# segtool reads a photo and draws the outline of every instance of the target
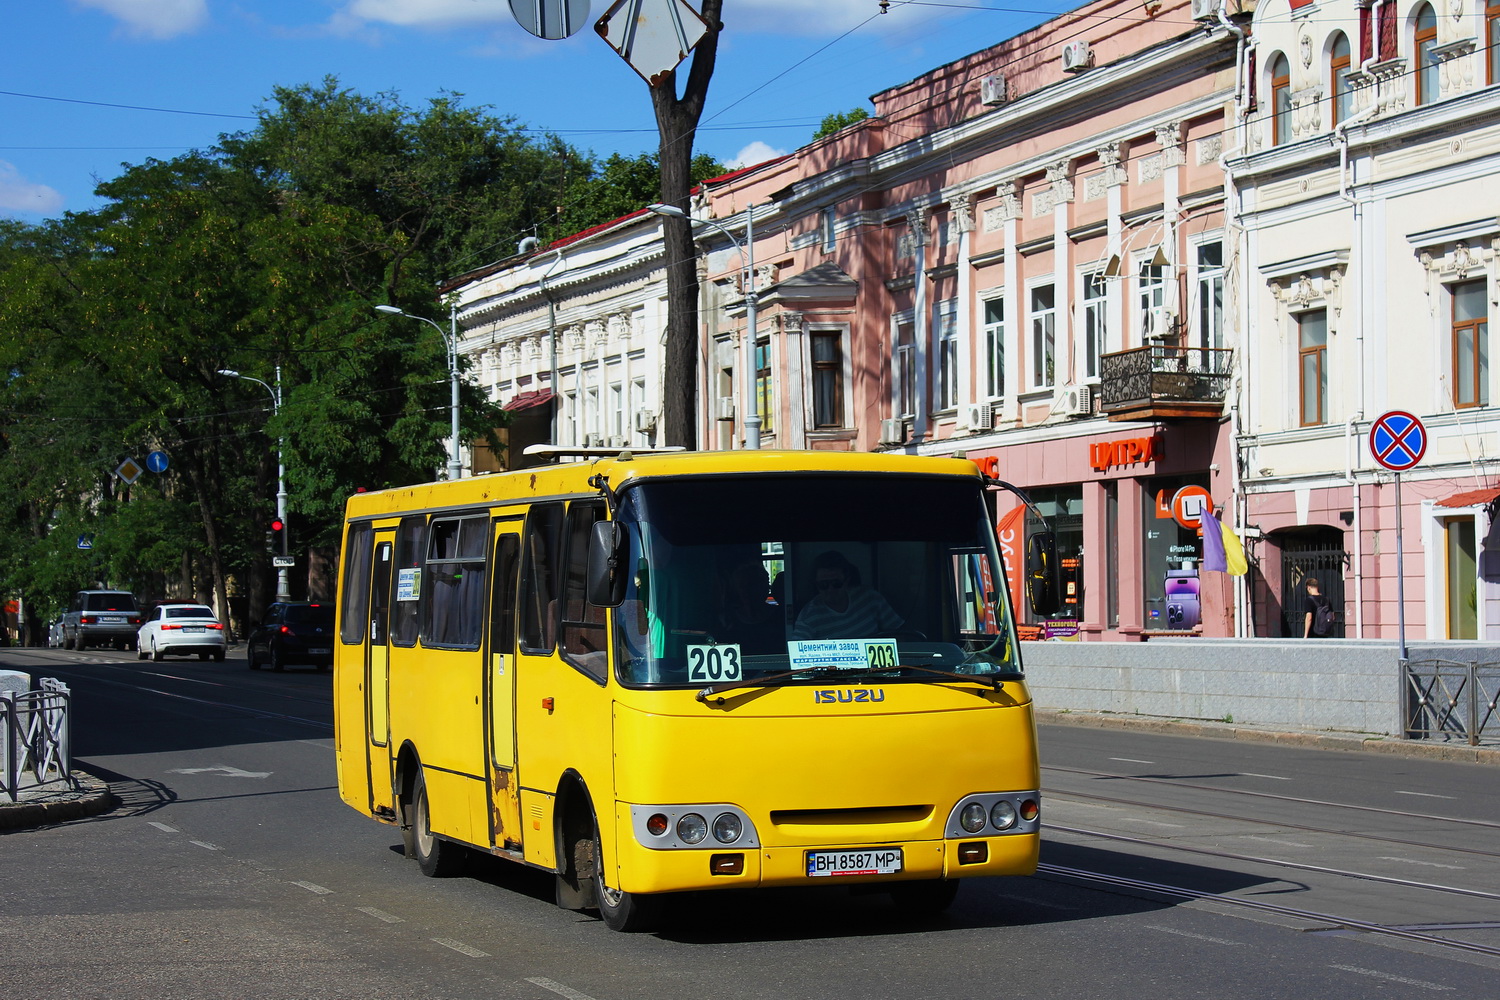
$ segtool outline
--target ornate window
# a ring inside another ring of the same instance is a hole
[[[1297,314],[1294,318],[1298,328],[1299,354],[1299,377],[1300,425],[1305,426],[1326,424],[1328,319],[1326,309],[1316,309]]]
[[[1036,388],[1046,388],[1054,384],[1055,372],[1056,326],[1055,290],[1052,284],[1034,286],[1030,293],[1030,320],[1032,333],[1031,352],[1032,385]]]
[[[1489,0],[1485,12],[1486,28],[1486,83],[1490,85],[1500,83],[1500,0]]]
[[[1331,124],[1335,126],[1351,117],[1352,113],[1352,92],[1346,76],[1351,68],[1351,49],[1347,35],[1338,32],[1334,37],[1330,52],[1330,66],[1329,93],[1331,97]]]
[[[812,380],[813,426],[817,429],[844,427],[842,331],[838,330],[815,330],[810,333]]]
[[[1423,4],[1416,12],[1414,41],[1416,69],[1415,77],[1416,89],[1415,104],[1420,105],[1431,103],[1440,97],[1440,63],[1434,51],[1437,47],[1437,19],[1431,5]]]
[[[1488,403],[1488,361],[1487,334],[1488,322],[1485,281],[1481,279],[1450,285],[1452,304],[1451,339],[1453,382],[1453,406],[1458,407],[1484,406]]]
[[[1278,53],[1272,58],[1270,72],[1271,84],[1272,124],[1272,145],[1279,145],[1291,140],[1291,114],[1292,106],[1289,62],[1284,54]]]
[[[1083,274],[1081,280],[1081,308],[1083,331],[1084,378],[1095,379],[1100,376],[1100,359],[1105,350],[1107,341],[1107,284],[1102,270]]]
[[[1004,297],[998,297],[984,301],[984,331],[986,366],[986,381],[985,386],[986,398],[993,400],[1003,397],[1005,393],[1005,344],[1006,334]]]

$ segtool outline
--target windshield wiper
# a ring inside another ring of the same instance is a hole
[[[998,691],[1002,690],[1003,678],[999,675],[963,674],[910,664],[899,664],[889,667],[870,667],[852,668],[825,666],[807,667],[750,678],[722,682],[700,689],[696,695],[696,701],[705,702],[710,698],[739,688],[767,686],[771,683],[793,677],[814,676],[837,676],[865,678],[893,673],[902,670],[914,671],[951,681],[973,683]]]

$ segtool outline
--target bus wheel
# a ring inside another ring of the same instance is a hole
[[[440,839],[431,833],[429,806],[424,777],[418,769],[407,813],[410,822],[411,854],[416,859],[423,874],[435,878],[450,877],[459,873],[464,865],[464,850],[460,845]]]
[[[955,900],[962,882],[955,879],[933,879],[927,880],[899,882],[891,885],[889,892],[894,904],[906,915],[919,918],[936,916],[946,911]]]
[[[655,930],[660,922],[665,901],[659,896],[635,894],[612,888],[605,882],[603,858],[600,842],[596,831],[594,846],[595,859],[593,877],[595,894],[599,913],[604,924],[613,931],[632,933]]]

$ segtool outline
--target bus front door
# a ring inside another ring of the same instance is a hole
[[[389,743],[389,674],[388,635],[393,559],[393,532],[380,530],[374,537],[370,575],[369,624],[365,682],[367,730],[370,743],[368,758],[372,807],[394,809],[392,759]]]
[[[493,523],[493,566],[486,688],[491,830],[492,843],[497,847],[520,851],[522,841],[518,787],[516,776],[515,699],[517,589],[522,519],[495,519]]]

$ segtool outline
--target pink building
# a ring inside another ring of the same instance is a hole
[[[693,213],[717,224],[698,229],[707,253],[704,298],[703,446],[744,447],[753,403],[762,447],[965,453],[1028,491],[1061,534],[1071,611],[1047,631],[1118,640],[1164,633],[1234,634],[1247,592],[1222,573],[1200,573],[1201,542],[1193,523],[1201,498],[1232,514],[1237,486],[1232,444],[1232,360],[1240,337],[1224,307],[1228,258],[1222,159],[1233,141],[1236,105],[1247,76],[1243,34],[1210,5],[1104,0],[874,96],[874,116],[779,160],[705,187]],[[752,231],[753,270],[739,250]],[[745,335],[751,312],[757,316],[753,341]]]

